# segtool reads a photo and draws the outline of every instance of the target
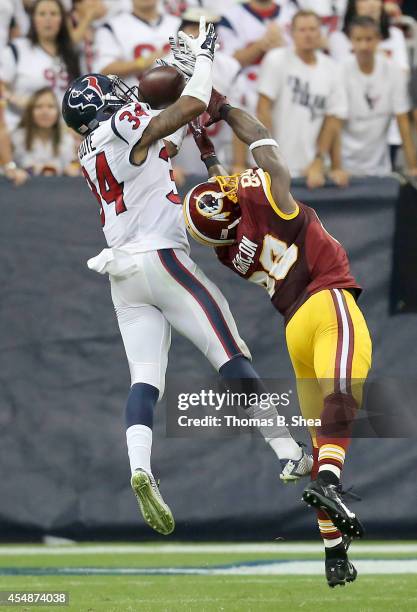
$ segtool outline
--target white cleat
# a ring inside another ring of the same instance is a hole
[[[304,448],[301,448],[302,452],[302,457],[298,460],[294,460],[290,459],[280,460],[282,470],[280,476],[280,478],[284,483],[295,482],[301,478],[309,476],[311,473],[313,465],[313,457],[305,452]]]
[[[169,535],[175,529],[175,522],[171,510],[164,501],[161,495],[157,484],[153,475],[140,468],[133,473],[131,480],[131,485],[137,499],[143,517],[150,527],[164,535]]]

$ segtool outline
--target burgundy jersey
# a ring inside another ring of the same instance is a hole
[[[298,203],[298,210],[288,216],[280,211],[271,194],[269,175],[261,169],[249,169],[239,176],[237,194],[242,216],[237,228],[237,244],[217,248],[216,253],[222,263],[244,278],[262,286],[267,290],[276,309],[288,320],[309,296],[323,289],[340,288],[354,289],[358,295],[362,291],[351,273],[347,255],[341,244],[326,231],[316,213],[311,207]]]

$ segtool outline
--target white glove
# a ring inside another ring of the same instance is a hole
[[[155,61],[158,66],[170,66],[174,67],[183,74],[187,81],[192,76],[195,67],[196,57],[189,51],[184,42],[179,40],[177,44],[174,38],[170,36],[169,40],[171,49],[171,53],[169,57],[165,59],[159,59]]]
[[[217,35],[213,24],[209,24],[206,29],[206,22],[205,17],[200,17],[199,36],[195,39],[181,31],[178,34],[178,38],[189,50],[195,57],[203,56],[207,57],[212,61],[213,61],[216,48]]]

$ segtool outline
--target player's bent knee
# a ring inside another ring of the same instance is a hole
[[[131,378],[131,387],[138,383],[144,383],[152,386],[159,390],[158,402],[162,399],[165,389],[165,373],[162,373],[159,364],[141,363],[137,362],[135,363],[129,362]]]

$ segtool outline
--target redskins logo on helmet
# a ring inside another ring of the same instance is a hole
[[[207,182],[199,184],[188,192],[184,200],[183,209],[186,225],[189,233],[195,240],[207,246],[213,247],[234,244],[236,234],[236,227],[240,220],[241,214],[237,199],[237,175],[229,177],[217,177]]]

